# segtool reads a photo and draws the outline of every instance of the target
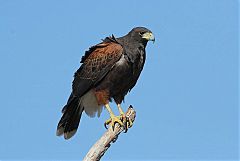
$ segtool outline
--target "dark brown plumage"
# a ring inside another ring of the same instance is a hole
[[[117,104],[121,104],[124,99],[124,97],[135,85],[143,68],[146,56],[145,52],[145,48],[149,40],[155,40],[151,31],[143,27],[138,27],[133,29],[125,36],[117,38],[113,36],[105,38],[102,42],[90,48],[81,59],[82,64],[75,74],[72,86],[72,92],[67,103],[62,110],[63,114],[57,128],[57,135],[62,135],[63,133],[66,140],[74,135],[78,127],[82,112],[85,111],[89,116],[94,117],[96,112],[100,115],[103,105],[107,105],[112,98]]]

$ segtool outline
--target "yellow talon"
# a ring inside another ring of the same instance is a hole
[[[105,106],[108,111],[110,114],[110,119],[107,120],[104,124],[105,127],[108,128],[106,126],[110,124],[110,127],[111,125],[114,131],[114,129],[115,123],[119,123],[121,127],[122,125],[124,128],[124,125],[122,121],[121,120],[121,116],[115,116],[110,107],[109,104],[106,104]]]
[[[126,116],[122,109],[120,104],[117,104],[119,112],[120,112],[120,118],[124,124],[125,132],[125,134],[128,130],[128,128],[131,128],[133,124],[133,122],[128,118]]]
[[[126,116],[122,109],[120,104],[117,105],[120,113],[120,116],[115,116],[111,109],[109,104],[106,104],[105,106],[108,111],[110,115],[110,119],[106,120],[104,124],[104,125],[106,129],[108,124],[110,128],[110,125],[113,129],[114,131],[115,123],[117,123],[121,126],[124,127],[126,133],[128,130],[128,128],[132,127],[133,123],[127,116],[126,118]]]
[[[129,119],[127,119],[127,128],[131,128],[133,124],[133,122]]]
[[[110,119],[107,120],[104,125],[105,125],[105,128],[107,124],[108,125],[112,127],[114,131],[114,129],[115,123],[119,123],[120,126],[124,126],[123,122],[120,120],[120,116],[110,115]]]

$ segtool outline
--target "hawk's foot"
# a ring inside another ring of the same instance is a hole
[[[128,129],[132,127],[133,123],[124,113],[121,113],[120,115],[120,119],[121,119],[124,125],[125,133],[129,130]]]
[[[110,119],[106,120],[104,124],[104,125],[106,129],[108,124],[110,128],[111,126],[113,129],[113,131],[116,123],[117,123],[121,126],[125,128],[124,125],[124,124],[121,120],[121,116],[110,115]]]

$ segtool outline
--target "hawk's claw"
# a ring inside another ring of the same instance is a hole
[[[125,131],[124,132],[125,134],[128,130],[128,129],[132,127],[133,123],[129,118],[129,116],[128,118],[125,114],[121,114],[120,116],[123,123],[124,123],[124,127]]]
[[[124,124],[123,128],[124,126],[124,132],[125,134],[128,130],[128,126],[127,125],[128,119],[124,113],[121,113],[120,117],[122,121]]]
[[[104,125],[107,130],[107,125],[113,126],[112,127],[114,131],[114,129],[115,123],[119,123],[120,126],[124,127],[124,125],[122,121],[120,120],[121,118],[122,117],[113,115],[109,117],[111,118],[109,119],[106,121],[105,121]]]
[[[127,124],[128,122],[127,127],[130,128],[131,128],[133,124],[133,122],[131,121],[132,120],[127,117]]]
[[[104,124],[105,128],[108,129],[107,125],[109,125],[110,128],[110,125],[113,129],[114,131],[115,124],[118,123],[119,123],[120,126],[124,128],[125,131],[124,132],[125,134],[128,130],[128,129],[132,127],[133,123],[127,116],[126,118],[126,116],[124,113],[119,116],[115,116],[115,115],[110,116],[110,119],[106,120]]]

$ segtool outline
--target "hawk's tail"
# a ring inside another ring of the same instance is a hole
[[[64,107],[62,111],[63,113],[63,114],[58,124],[57,129],[56,135],[59,136],[60,136],[63,134],[65,139],[68,139],[72,137],[76,132],[79,125],[80,120],[82,113],[84,109],[84,108],[81,104],[81,98],[76,98],[78,97],[71,98],[71,96],[70,95],[70,99],[68,102]]]

